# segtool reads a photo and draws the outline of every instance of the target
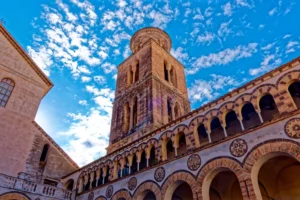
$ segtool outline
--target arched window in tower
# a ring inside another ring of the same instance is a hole
[[[131,174],[137,172],[137,157],[135,153],[133,154],[132,163],[131,170]]]
[[[127,87],[130,87],[132,85],[133,79],[132,81],[133,76],[133,72],[131,68],[131,66],[130,66],[127,72]]]
[[[173,85],[173,86],[177,87],[177,81],[176,74],[176,70],[174,66],[173,65],[170,71],[171,81],[171,82]]]
[[[137,103],[138,105],[137,97],[134,98],[133,113],[133,128],[137,126],[138,114],[138,110]]]
[[[176,102],[174,109],[175,120],[176,119],[177,119],[181,116],[180,107],[178,102]]]
[[[0,83],[0,105],[1,107],[5,107],[5,105],[6,105],[11,94],[13,90],[15,85],[13,81],[12,80],[8,78],[4,78]]]
[[[297,82],[293,82],[288,88],[288,90],[293,100],[296,107],[296,108],[300,108],[300,83],[298,80]]]
[[[241,125],[239,121],[235,112],[235,111],[232,110],[228,112],[225,117],[226,125],[227,134],[230,135],[232,135],[242,131]]]
[[[167,152],[167,159],[171,159],[171,158],[175,157],[175,151],[173,145],[173,143],[171,139],[169,139],[166,146]]]
[[[164,62],[164,77],[166,81],[169,81],[169,76],[167,68],[167,64],[168,63]]]
[[[139,166],[139,170],[140,170],[147,167],[147,164],[146,153],[144,150],[141,155],[141,158]]]
[[[168,122],[171,122],[172,120],[172,110],[171,103],[171,99],[168,99],[167,102],[167,106],[168,118]]]
[[[48,152],[49,148],[49,144],[45,144],[43,147],[42,152],[40,159],[40,164],[43,165],[46,163]]]
[[[124,133],[127,133],[129,131],[130,115],[130,107],[128,101],[126,104],[125,102],[124,109],[124,120],[123,118],[124,122],[123,125],[123,129]]]
[[[137,61],[136,66],[135,77],[135,81],[136,83],[139,79],[139,67],[140,69],[139,65],[139,61]]]
[[[253,104],[250,102],[248,102],[244,104],[241,111],[242,112],[243,122],[244,127],[246,130],[250,128],[254,127],[260,124],[260,120],[258,115],[254,108]]]

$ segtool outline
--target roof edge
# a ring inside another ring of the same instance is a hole
[[[40,68],[27,53],[13,37],[4,26],[0,23],[0,32],[2,33],[21,55],[25,60],[33,69],[44,82],[47,86],[46,90],[44,93],[44,97],[54,85],[52,82]]]

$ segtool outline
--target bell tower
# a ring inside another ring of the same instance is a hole
[[[123,61],[118,67],[117,81],[112,117],[110,139],[110,145],[107,149],[109,153],[116,150],[120,147],[139,138],[153,130],[162,126],[190,112],[190,104],[188,97],[184,70],[184,66],[170,54],[172,43],[168,34],[159,28],[147,27],[136,32],[132,37],[130,43],[130,47],[133,54]]]

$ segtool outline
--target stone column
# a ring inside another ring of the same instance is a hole
[[[100,170],[102,169],[97,169],[96,174],[96,188],[98,186],[98,182],[100,178],[100,173],[101,175]]]
[[[129,174],[131,174],[131,168],[133,160],[133,155],[132,154],[128,156],[128,162],[129,170]]]
[[[167,138],[163,138],[162,145],[161,146],[162,150],[161,148],[162,154],[162,161],[168,160],[167,159]]]
[[[118,177],[118,162],[116,161],[114,161],[114,165],[113,163],[114,167],[113,174],[113,180],[117,179]]]
[[[107,175],[107,166],[106,166],[104,167],[103,168],[103,179],[102,184],[106,183],[105,182],[105,178]]]
[[[91,172],[90,175],[90,184],[89,188],[91,189],[92,188],[92,184],[94,180],[94,172]]]
[[[242,131],[246,130],[245,129],[243,123],[242,118],[238,118],[239,121],[241,126]]]
[[[224,125],[226,124],[222,125],[225,137],[229,136],[227,134],[226,128],[226,125]]]
[[[261,112],[259,111],[257,111],[257,113],[259,117],[261,123],[263,123],[264,122],[262,116],[261,117]]]
[[[81,178],[83,177],[79,178],[79,184],[78,193],[81,193],[83,190],[83,178]]]
[[[209,143],[213,142],[211,141],[211,137],[210,133],[211,135],[211,130],[208,130],[206,131],[208,136],[209,142]]]

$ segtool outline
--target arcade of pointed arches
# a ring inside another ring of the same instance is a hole
[[[150,167],[161,161],[167,160],[183,154],[189,149],[202,146],[222,139],[248,129],[258,126],[264,122],[278,118],[283,113],[300,108],[300,93],[299,70],[289,72],[282,76],[277,82],[277,86],[270,84],[259,85],[251,94],[247,93],[237,97],[235,101],[225,103],[218,109],[213,109],[209,111],[203,116],[198,116],[191,120],[189,126],[181,125],[177,126],[173,131],[168,131],[162,134],[159,140],[151,139],[146,143],[141,144],[139,147],[135,147],[117,156],[112,160],[107,161],[94,168],[84,172],[80,175],[77,188],[79,193],[108,182],[127,175],[132,174],[146,167]],[[225,170],[224,172],[222,171],[223,176],[234,176]],[[272,200],[268,193],[264,191],[265,199]],[[267,188],[260,182],[258,188]],[[222,179],[222,176],[216,176],[216,179]],[[218,196],[218,192],[214,191],[215,196]]]

